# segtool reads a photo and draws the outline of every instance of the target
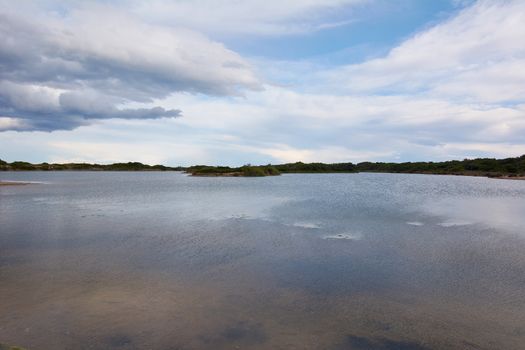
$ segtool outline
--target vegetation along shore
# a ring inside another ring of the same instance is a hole
[[[525,155],[518,157],[501,159],[485,158],[455,160],[440,162],[419,162],[387,163],[383,162],[339,163],[328,164],[324,163],[305,163],[301,162],[272,165],[247,165],[240,167],[216,166],[199,165],[188,167],[172,167],[161,165],[148,165],[137,162],[107,164],[71,163],[62,164],[50,163],[33,164],[26,162],[17,161],[9,163],[0,159],[0,171],[183,171],[194,176],[205,176],[248,177],[273,176],[285,173],[354,173],[361,172],[429,174],[452,175],[480,176],[509,179],[525,179]]]

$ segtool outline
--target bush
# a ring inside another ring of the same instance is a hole
[[[255,177],[266,176],[266,174],[262,167],[246,166],[241,167],[241,169],[243,176],[251,177]]]

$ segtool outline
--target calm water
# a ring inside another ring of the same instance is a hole
[[[431,349],[525,349],[525,182],[466,177],[380,174],[342,174],[290,175],[262,178],[192,178],[179,173],[33,172],[28,173],[0,173],[0,179],[42,182],[33,185],[0,187],[0,342],[36,349],[344,349],[414,350]]]

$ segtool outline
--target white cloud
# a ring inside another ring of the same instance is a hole
[[[210,33],[237,34],[282,35],[303,33],[348,24],[349,20],[337,20],[326,22],[328,17],[336,15],[349,6],[359,5],[370,2],[370,0],[290,0],[286,1],[264,0],[246,0],[242,1],[232,0],[184,0],[178,1],[155,0],[147,2],[139,1],[133,1],[132,11],[156,22],[160,21],[164,23],[180,25]]]
[[[211,140],[216,133],[227,133],[233,136],[208,146],[215,149],[219,147],[246,153],[268,155],[275,161],[349,161],[403,159],[415,157],[420,160],[429,159],[444,159],[470,156],[474,154],[495,156],[500,154],[493,146],[497,144],[509,144],[508,150],[519,150],[525,133],[525,107],[462,103],[421,96],[369,96],[365,97],[310,94],[298,93],[282,87],[266,86],[263,92],[249,94],[244,98],[234,98],[227,101],[219,99],[204,99],[194,96],[176,94],[162,102],[166,105],[182,105],[185,111],[185,118],[174,123],[185,128],[185,134],[199,133],[193,136],[201,140]],[[484,153],[473,153],[474,146],[485,144]],[[459,143],[473,147],[452,148],[446,145]],[[201,142],[198,147],[206,147]]]
[[[338,146],[330,146],[319,148],[310,149],[308,148],[295,148],[285,144],[281,144],[279,145],[274,145],[270,148],[260,147],[253,149],[253,152],[258,152],[266,155],[270,155],[275,161],[287,163],[300,161],[305,162],[328,162],[332,163],[351,162],[356,163],[369,160],[382,159],[394,155],[394,151],[376,151],[349,149],[349,148]]]
[[[18,118],[4,117],[0,116],[0,131],[13,130],[23,129],[27,126],[25,126],[23,120],[17,119]]]
[[[486,103],[513,101],[525,95],[525,46],[522,41],[525,36],[525,2],[520,0],[500,1],[481,1],[463,10],[456,16],[446,21],[416,35],[390,51],[387,57],[375,59],[333,70],[325,75],[338,90],[358,94],[391,93],[427,93],[449,99],[457,98]]]
[[[443,146],[443,149],[450,154],[457,154],[456,158],[471,154],[470,158],[478,157],[483,154],[487,154],[493,157],[499,158],[514,157],[520,156],[525,154],[525,145],[521,144],[514,144],[503,142],[498,143],[450,143]]]
[[[153,142],[133,144],[126,142],[97,142],[66,140],[68,141],[54,141],[50,142],[46,145],[49,149],[51,162],[64,163],[73,162],[108,163],[136,161],[151,165],[171,163],[174,157],[180,163],[192,164],[195,159],[204,159],[209,160],[209,156],[204,150],[182,144],[161,142]]]

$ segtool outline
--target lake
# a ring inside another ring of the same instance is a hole
[[[525,345],[525,182],[471,177],[394,174],[295,174],[258,178],[221,178],[191,177],[175,172],[0,172],[0,180],[34,181],[29,186],[0,186],[0,342],[32,349],[366,349],[393,350],[460,349],[523,349]]]

